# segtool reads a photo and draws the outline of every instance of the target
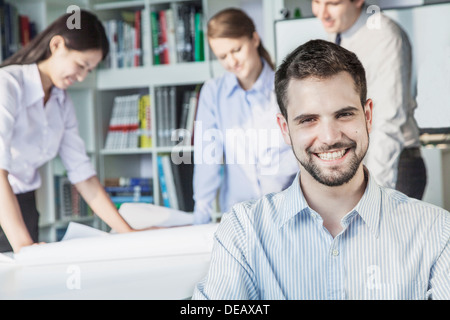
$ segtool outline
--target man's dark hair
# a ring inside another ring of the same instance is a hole
[[[343,71],[349,73],[354,82],[356,92],[360,94],[361,105],[364,107],[367,97],[367,88],[364,68],[355,54],[338,45],[328,41],[320,40],[311,40],[298,47],[292,52],[288,54],[283,62],[278,68],[275,75],[275,90],[278,104],[281,112],[287,121],[287,107],[288,103],[287,92],[288,86],[291,79],[295,79],[300,80],[309,78],[322,79],[327,79]]]

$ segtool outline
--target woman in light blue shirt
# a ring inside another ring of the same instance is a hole
[[[219,191],[220,212],[226,212],[234,203],[258,198],[267,193],[281,191],[291,183],[298,170],[295,159],[290,148],[283,140],[276,122],[276,115],[279,111],[274,91],[274,66],[271,61],[270,56],[264,47],[252,21],[242,10],[232,8],[223,10],[209,20],[207,33],[209,44],[213,52],[227,72],[221,76],[206,82],[201,90],[194,137],[194,178],[193,182],[195,206],[194,211],[195,223],[206,223],[210,221],[214,201]]]

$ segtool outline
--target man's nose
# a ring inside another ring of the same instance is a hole
[[[327,6],[324,4],[319,4],[316,8],[316,14],[319,19],[327,19],[329,15]]]
[[[332,122],[326,122],[322,123],[322,124],[319,129],[320,130],[319,134],[319,138],[320,142],[321,142],[328,145],[332,145],[342,140],[342,132],[338,125]]]

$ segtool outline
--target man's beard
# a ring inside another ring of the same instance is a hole
[[[360,155],[356,154],[356,142],[350,140],[347,142],[341,143],[337,143],[329,147],[325,150],[321,150],[320,152],[327,152],[327,150],[347,149],[346,153],[354,152],[354,155],[351,159],[350,163],[347,167],[340,169],[331,167],[326,171],[331,171],[331,173],[327,174],[318,166],[313,157],[318,157],[310,151],[307,151],[308,158],[302,159],[298,156],[293,148],[294,153],[297,159],[305,170],[317,181],[320,183],[331,187],[340,186],[350,181],[355,175],[368,150],[368,144],[366,149],[362,151]],[[343,156],[352,156],[348,154]],[[320,162],[320,159],[316,160]]]

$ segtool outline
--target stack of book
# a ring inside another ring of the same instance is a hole
[[[152,179],[148,178],[139,178],[135,177],[131,178],[119,177],[121,178],[109,178],[105,179],[105,189],[108,194],[113,202],[118,209],[124,203],[153,203],[153,184]]]
[[[55,203],[57,215],[57,219],[62,220],[70,220],[76,218],[84,217],[88,217],[93,215],[92,211],[76,189],[74,185],[71,184],[67,176],[63,175],[54,175],[55,195]]]
[[[121,11],[121,19],[112,19],[103,22],[110,46],[110,52],[108,56],[105,60],[102,65],[105,68],[126,68],[142,66],[146,64],[144,50],[143,46],[145,34],[143,34],[144,28],[143,20],[146,16],[146,10],[127,11]]]
[[[150,148],[152,144],[151,113],[150,106],[150,95],[145,95],[134,94],[123,96],[115,96],[105,144],[105,149],[110,150],[142,148]]]
[[[203,21],[203,15],[200,7],[194,3],[184,2],[172,2],[169,8],[150,12],[150,22],[152,41],[153,65],[179,63],[197,61],[204,61],[204,44]]]
[[[36,26],[35,23],[30,21],[28,15],[19,14],[18,9],[12,4],[3,0],[0,0],[0,48],[1,46],[0,55],[0,61],[9,57],[22,47],[28,44],[31,39],[37,34]]]
[[[156,137],[159,146],[169,146],[180,145],[185,146],[192,145],[192,141],[195,117],[197,109],[200,85],[193,89],[173,86],[169,87],[159,87],[155,89],[155,96],[157,128]]]

